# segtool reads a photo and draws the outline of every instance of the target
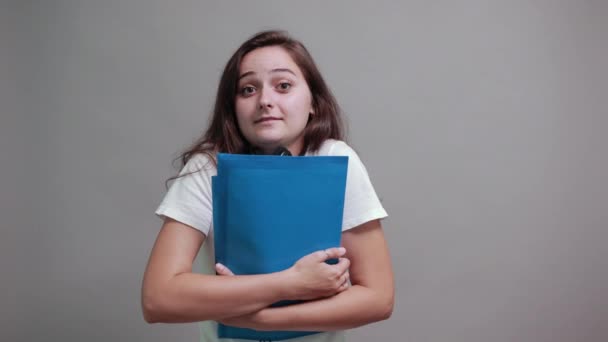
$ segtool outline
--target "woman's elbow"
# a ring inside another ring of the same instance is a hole
[[[154,301],[154,299],[149,296],[143,295],[141,304],[144,321],[151,324],[159,322],[157,311],[157,305]]]
[[[383,303],[381,309],[380,308],[379,320],[385,320],[389,319],[392,315],[394,306],[394,294],[389,295],[391,296],[385,296],[381,302]]]
[[[391,300],[389,304],[387,306],[386,304],[381,317],[381,320],[385,320],[389,319],[392,315],[394,306],[394,300]]]
[[[160,322],[161,321],[157,319],[153,312],[152,312],[148,309],[144,308],[143,311],[143,317],[145,322],[151,324]]]
[[[151,324],[156,323],[164,322],[163,317],[164,307],[161,300],[159,291],[150,291],[142,290],[141,303],[143,317],[146,322]]]

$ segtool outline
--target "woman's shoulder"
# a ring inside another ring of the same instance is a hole
[[[321,156],[347,156],[349,161],[349,169],[352,170],[357,169],[364,170],[366,169],[358,153],[348,144],[345,141],[333,139],[329,139],[324,142],[316,155]]]
[[[216,162],[215,155],[210,153],[198,152],[190,156],[186,163],[179,174],[188,173],[203,171],[206,173],[212,173],[216,171]]]
[[[345,141],[333,139],[328,139],[324,141],[315,155],[322,156],[349,156],[357,154]]]

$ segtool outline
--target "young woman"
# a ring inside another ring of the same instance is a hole
[[[201,341],[217,341],[217,322],[233,326],[264,330],[320,331],[324,333],[300,337],[296,341],[344,341],[343,330],[386,319],[392,314],[394,299],[394,289],[391,263],[380,220],[387,215],[376,194],[364,166],[355,152],[344,142],[339,108],[309,53],[301,43],[281,31],[266,31],[257,34],[242,44],[227,63],[220,81],[213,113],[208,131],[180,157],[184,167],[174,181],[156,212],[164,221],[152,251],[144,276],[142,290],[143,315],[147,322],[201,322]],[[236,276],[222,264],[214,265],[211,189],[211,177],[216,174],[216,153],[271,153],[279,146],[285,147],[294,155],[347,155],[349,159],[342,231],[342,246],[304,256],[289,269],[272,274]],[[287,299],[308,300],[300,304],[269,308],[270,304]],[[202,254],[202,273],[192,273],[193,263],[200,250]],[[325,260],[339,257],[338,264],[328,265]]]

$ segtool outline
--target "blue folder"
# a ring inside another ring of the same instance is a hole
[[[212,179],[214,237],[216,262],[224,264],[237,275],[263,274],[286,270],[302,257],[315,251],[340,246],[348,160],[347,156],[300,156],[292,157],[261,155],[218,154],[218,173]],[[219,338],[233,338],[275,341],[312,334],[318,332],[278,331],[259,331],[218,324],[218,334]],[[291,305],[294,301],[282,301],[272,306]]]

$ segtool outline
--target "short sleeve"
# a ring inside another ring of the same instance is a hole
[[[179,177],[174,180],[156,211],[155,214],[161,218],[168,217],[197,229],[207,236],[211,228],[212,220],[212,204],[211,177],[217,173],[216,168],[214,164],[207,155],[202,154],[198,154],[193,156],[182,169],[179,174]]]
[[[379,199],[374,189],[366,169],[356,152],[352,148],[342,141],[336,141],[331,148],[328,154],[337,156],[340,155],[349,157],[348,166],[344,210],[342,231],[350,229],[375,219],[382,219],[388,216]]]

